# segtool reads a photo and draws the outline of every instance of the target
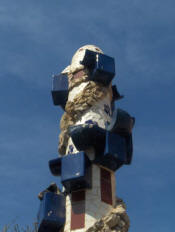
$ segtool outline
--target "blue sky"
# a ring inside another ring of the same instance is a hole
[[[96,44],[108,55],[115,57],[117,74],[114,83],[118,85],[120,93],[125,95],[124,99],[115,104],[125,110],[137,118],[133,134],[134,142],[134,155],[132,165],[123,167],[116,173],[117,183],[117,195],[122,198],[126,203],[131,222],[130,232],[164,232],[172,231],[174,227],[174,195],[175,191],[174,178],[174,172],[175,160],[174,151],[175,125],[173,120],[175,115],[174,101],[175,94],[174,90],[175,80],[174,75],[175,43],[175,16],[174,12],[175,4],[174,0],[131,0],[96,0],[92,1],[72,0],[40,0],[36,1],[32,0],[0,0],[0,104],[1,108],[0,122],[0,228],[14,220],[23,226],[32,224],[35,220],[39,204],[37,197],[38,192],[45,188],[52,181],[59,183],[59,180],[51,175],[48,168],[48,160],[55,158],[57,154],[57,146],[59,130],[59,122],[62,112],[60,108],[53,106],[50,92],[51,88],[51,76],[60,72],[64,67],[68,65],[73,54],[79,47],[88,44]]]

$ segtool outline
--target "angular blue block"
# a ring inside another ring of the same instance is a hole
[[[114,58],[110,57],[106,55],[98,53],[96,57],[96,65],[94,69],[92,74],[92,78],[91,80],[102,83],[103,84],[106,86],[110,84],[115,75],[115,63]]]
[[[62,194],[58,194],[60,195],[50,192],[48,192],[44,194],[44,198],[43,199],[40,203],[40,206],[38,214],[38,232],[50,232],[50,231],[54,232],[58,232],[61,230],[65,223],[65,196]]]
[[[114,58],[111,57],[103,54],[91,51],[87,49],[85,52],[85,54],[84,59],[80,62],[91,71],[90,80],[101,83],[106,86],[110,84],[115,75],[115,63]]]
[[[104,144],[105,142],[105,131],[104,129],[99,127],[96,123],[91,123],[93,124],[85,123],[87,124],[83,124],[72,126],[69,127],[69,134],[71,137],[73,142],[77,149],[78,150],[83,151],[91,147],[94,147],[95,150],[99,150],[101,148],[101,144]]]
[[[60,176],[61,174],[61,159],[63,158],[60,157],[49,161],[49,166],[51,173],[55,176]]]
[[[121,167],[126,162],[127,158],[127,146],[125,138],[116,133],[112,133],[108,131],[106,131],[106,140],[104,152],[100,153],[97,154],[95,159],[94,162],[94,163],[99,164],[111,170],[115,171]]]
[[[91,163],[90,161],[84,152],[80,152],[76,154],[67,155],[63,157],[62,157],[61,176],[61,181],[67,192],[77,191],[78,190],[82,189],[91,188]]]
[[[136,120],[132,117],[125,111],[121,109],[116,109],[118,110],[114,111],[112,121],[109,127],[108,128],[111,132],[115,132],[120,134],[123,135],[128,135],[132,133],[132,129],[134,125],[135,121]]]
[[[112,87],[112,91],[113,97],[112,101],[116,101],[121,99],[125,97],[122,95],[121,96],[118,90],[116,85],[113,85]]]
[[[68,79],[66,75],[60,74],[61,75],[57,75],[53,76],[53,82],[52,89],[51,94],[52,92],[52,97],[54,105],[60,105],[64,110],[66,103],[66,102],[68,98]]]
[[[114,133],[116,133],[125,138],[126,145],[127,157],[125,163],[126,164],[130,164],[132,160],[133,151],[132,136],[132,130],[134,126],[135,122],[135,118],[130,116],[127,112],[121,109],[117,109],[117,111],[114,111],[112,121],[110,125],[108,126],[108,130]]]

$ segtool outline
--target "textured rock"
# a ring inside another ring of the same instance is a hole
[[[126,212],[126,207],[124,203],[121,199],[117,198],[116,201],[116,207],[109,212],[108,215],[107,215],[99,220],[91,227],[87,230],[85,231],[88,232],[127,232],[129,228],[130,223],[129,218]]]

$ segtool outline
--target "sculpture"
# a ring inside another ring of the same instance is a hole
[[[61,176],[61,181],[64,187],[63,191],[66,197],[66,221],[63,231],[86,231],[91,227],[99,220],[107,215],[116,207],[115,186],[115,171],[125,164],[130,164],[132,159],[132,130],[135,120],[127,112],[120,109],[116,110],[114,102],[122,98],[118,91],[116,86],[112,86],[112,80],[115,75],[115,64],[113,58],[103,54],[101,49],[93,45],[86,45],[77,50],[72,59],[71,64],[64,69],[60,75],[53,77],[53,85],[52,94],[54,105],[60,105],[65,111],[60,122],[61,132],[59,138],[59,151],[60,157],[49,161],[49,166],[53,175],[57,176]]]

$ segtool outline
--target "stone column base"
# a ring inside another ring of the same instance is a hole
[[[104,217],[100,219],[91,227],[85,232],[128,232],[130,224],[129,218],[126,212],[126,207],[124,203],[121,199],[117,198],[116,201],[116,207],[112,209],[110,213],[109,213]]]

